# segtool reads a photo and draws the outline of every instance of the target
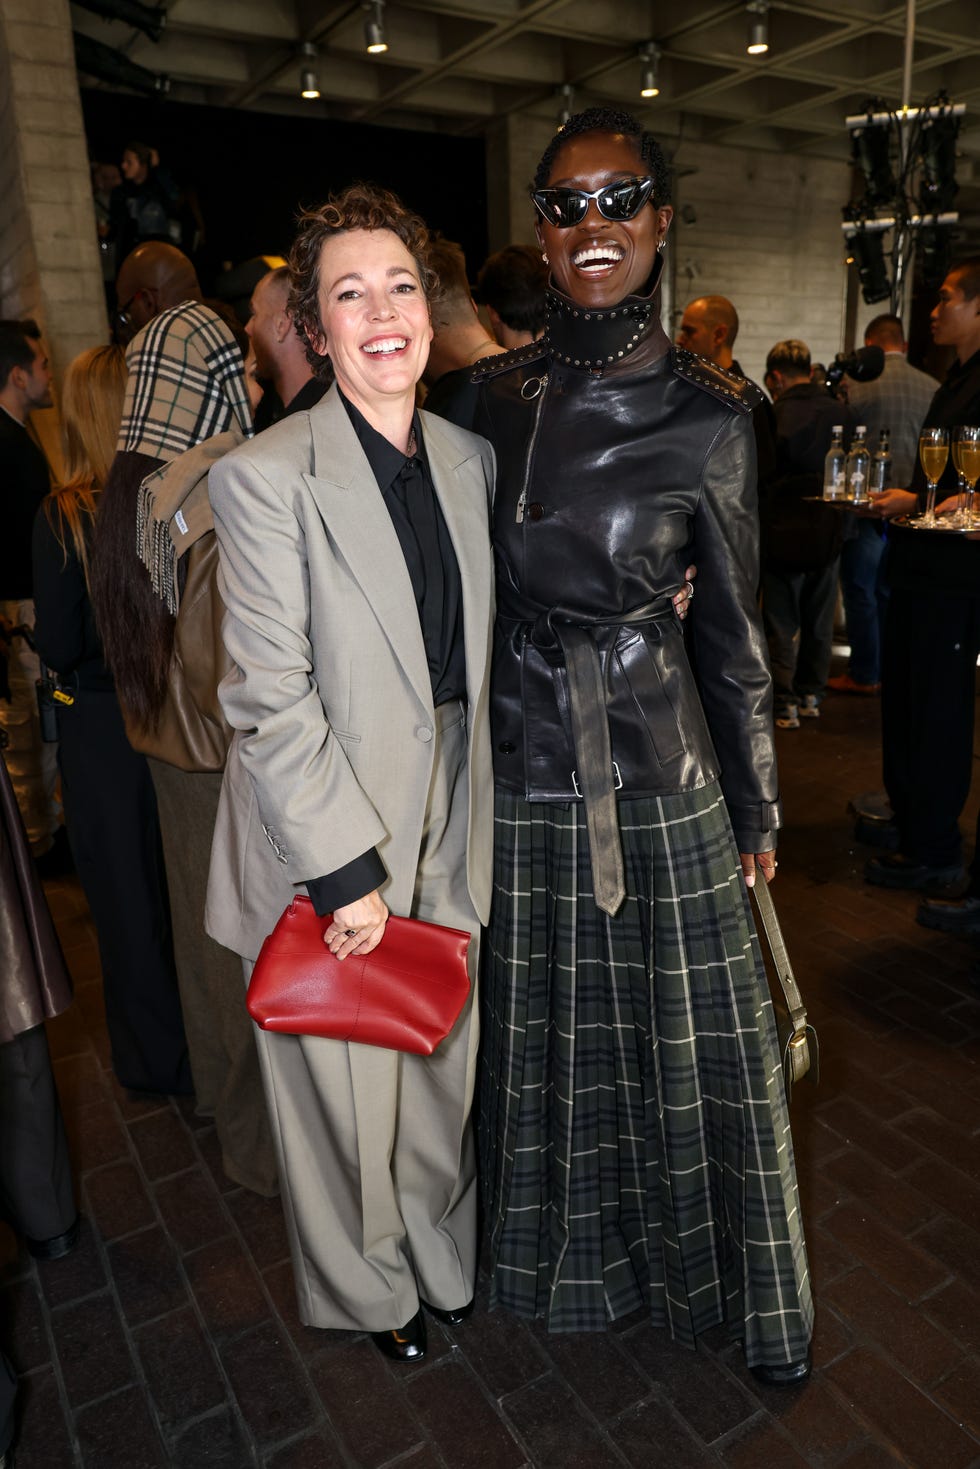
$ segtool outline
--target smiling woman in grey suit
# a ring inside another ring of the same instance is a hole
[[[221,687],[221,704],[236,733],[228,761],[214,843],[208,906],[208,932],[243,956],[247,976],[264,938],[296,892],[308,891],[318,912],[335,914],[324,938],[339,955],[368,952],[380,942],[389,910],[471,931],[471,976],[475,978],[476,940],[489,906],[492,786],[487,707],[492,572],[487,523],[494,464],[486,441],[415,410],[415,391],[431,340],[426,228],[387,191],[357,185],[304,217],[293,252],[291,309],[316,369],[331,363],[337,384],[313,410],[293,415],[218,462],[209,476],[226,602],[225,642],[236,667]],[[470,1311],[475,1279],[475,1168],[469,1124],[477,1035],[473,1002],[431,1059],[316,1038],[256,1033],[279,1162],[302,1320],[315,1326],[368,1330],[388,1357],[411,1362],[426,1350],[422,1305],[440,1319],[458,1322]]]

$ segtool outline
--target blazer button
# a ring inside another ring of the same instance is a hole
[[[538,502],[533,502],[528,506],[527,513],[530,520],[535,522],[540,521],[543,517],[545,512],[542,504]]]
[[[426,743],[431,741],[433,737],[433,732],[431,728],[426,726],[418,726],[415,731],[417,737],[421,742]]]
[[[508,755],[515,753],[516,749],[516,745],[510,741],[503,741],[498,746],[498,751],[503,754]]]

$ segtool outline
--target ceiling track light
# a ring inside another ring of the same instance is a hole
[[[363,7],[365,11],[364,31],[365,47],[369,54],[382,54],[388,50],[388,43],[386,38],[384,20],[384,0],[367,0]]]
[[[321,97],[317,72],[315,64],[318,58],[318,49],[314,43],[308,41],[302,43],[300,47],[300,55],[304,63],[301,70],[301,97],[307,100],[315,100]]]
[[[640,93],[641,98],[648,99],[658,96],[660,92],[659,83],[659,66],[662,50],[654,42],[649,42],[639,50],[639,58],[642,67]]]
[[[562,127],[570,120],[574,110],[574,88],[570,83],[565,83],[557,90],[557,95],[561,102],[561,106],[558,119],[558,126]]]
[[[746,49],[748,54],[753,56],[766,54],[769,49],[768,22],[769,0],[750,0],[746,8],[750,18],[748,38]]]

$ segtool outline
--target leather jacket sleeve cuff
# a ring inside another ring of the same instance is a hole
[[[777,802],[764,802],[757,806],[730,808],[730,816],[738,851],[744,853],[765,851],[775,849],[777,842],[777,832],[782,823],[781,803]]]
[[[331,913],[336,909],[365,896],[379,887],[388,877],[387,869],[377,850],[373,848],[330,874],[306,881],[306,887],[316,913],[321,916]]]

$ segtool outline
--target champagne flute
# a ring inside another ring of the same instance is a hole
[[[955,431],[959,462],[958,469],[966,490],[966,507],[963,520],[963,524],[970,528],[974,527],[973,514],[973,504],[974,494],[980,474],[980,426],[960,426]]]
[[[957,507],[954,513],[949,517],[951,524],[962,528],[967,522],[966,518],[967,510],[967,483],[961,465],[961,426],[951,429],[950,450],[950,455],[954,469],[957,475]]]
[[[927,526],[935,526],[935,506],[937,485],[945,469],[949,454],[949,433],[945,427],[928,427],[921,430],[919,440],[919,452],[920,462],[928,483],[927,501],[923,524]]]

